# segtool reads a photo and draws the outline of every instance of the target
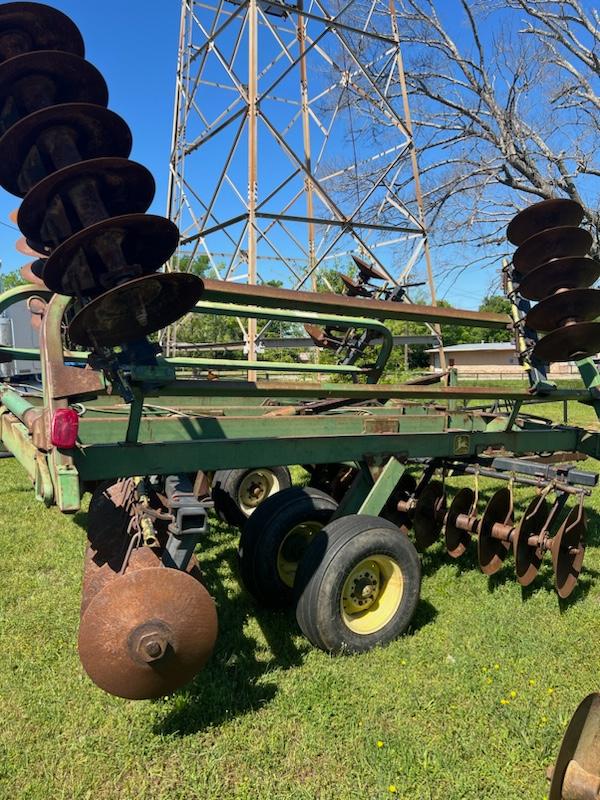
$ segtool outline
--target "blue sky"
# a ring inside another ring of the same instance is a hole
[[[83,0],[56,0],[52,4],[72,18],[81,30],[86,46],[86,57],[100,69],[107,81],[110,94],[109,107],[124,117],[132,130],[134,144],[131,157],[147,166],[156,177],[157,191],[151,211],[161,214],[165,212],[180,8],[180,0],[128,0],[104,0],[90,3]],[[14,250],[14,243],[20,234],[9,223],[8,214],[20,201],[0,189],[0,255],[3,270],[13,270],[27,261]],[[475,309],[493,277],[490,272],[470,269],[468,275],[459,280],[447,297],[454,305]]]

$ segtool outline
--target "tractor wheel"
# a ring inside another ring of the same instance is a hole
[[[352,515],[334,520],[317,533],[298,567],[295,585],[297,621],[302,631],[315,646],[332,653],[359,653],[389,642],[406,630],[413,616],[419,599],[421,578],[420,561],[414,545],[394,524],[382,518],[363,515]]]
[[[261,604],[274,608],[281,608],[293,604],[293,588],[298,563],[311,540],[330,519],[338,504],[325,493],[310,487],[291,487],[268,498],[247,521],[242,531],[239,547],[239,562],[242,581],[246,589]]]
[[[244,469],[220,470],[215,472],[211,488],[215,511],[221,520],[237,527],[242,527],[245,522],[266,499],[274,494],[291,486],[291,477],[288,468],[284,466]]]

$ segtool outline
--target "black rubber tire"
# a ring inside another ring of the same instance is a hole
[[[316,522],[324,525],[328,523],[338,504],[327,494],[311,487],[292,487],[272,495],[263,502],[246,522],[241,534],[238,553],[241,579],[246,590],[262,605],[273,608],[284,608],[294,604],[294,591],[281,577],[278,570],[278,554],[284,539],[294,527],[304,522]]]
[[[306,551],[297,570],[294,591],[296,602],[296,617],[301,630],[313,645],[331,653],[359,653],[387,643],[396,638],[407,629],[417,607],[420,595],[421,567],[418,553],[409,538],[392,523],[382,518],[364,515],[351,515],[333,520],[317,534]],[[391,619],[380,629],[368,634],[360,634],[350,629],[343,620],[341,609],[342,592],[346,579],[356,565],[372,555],[384,555],[394,560],[401,570],[404,583],[403,593],[398,608]]]
[[[221,520],[233,526],[241,528],[252,514],[247,515],[240,506],[238,500],[240,486],[246,475],[255,470],[251,469],[232,469],[230,470],[218,470],[214,474],[211,486],[211,492],[214,503],[214,508],[217,515]],[[268,467],[275,476],[279,485],[278,491],[282,491],[290,487],[292,483],[290,472],[286,466]]]

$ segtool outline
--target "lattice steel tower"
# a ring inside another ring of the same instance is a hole
[[[299,289],[313,289],[319,272],[327,282],[325,267],[345,268],[352,253],[380,266],[392,283],[404,283],[412,269],[422,260],[434,304],[435,296],[394,0],[300,0],[294,5],[276,0],[182,0],[182,8],[167,212],[182,231],[179,259],[207,255],[213,277],[253,283],[274,279]],[[255,358],[256,322],[242,323],[250,359]]]

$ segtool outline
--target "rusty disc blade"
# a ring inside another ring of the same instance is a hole
[[[414,494],[417,484],[415,479],[409,472],[404,472],[389,497],[380,515],[397,525],[400,529],[407,533],[412,526],[411,514],[398,510],[398,503],[402,501],[406,501]]]
[[[118,115],[104,107],[87,103],[65,103],[35,112],[24,118],[11,127],[0,139],[0,185],[12,194],[22,197],[39,181],[55,170],[83,160],[110,156],[128,158],[132,144],[131,132],[125,121]],[[48,138],[54,138],[57,144],[64,144],[66,128],[72,129],[75,139],[75,146],[67,156],[63,146],[60,162],[49,168],[46,163],[52,163],[53,159],[42,143],[42,134],[46,134],[44,141]],[[36,144],[41,154],[26,170],[24,166],[31,149]]]
[[[99,221],[105,218],[145,212],[154,198],[155,183],[152,175],[144,166],[128,159],[107,157],[80,162],[53,173],[37,184],[26,196],[18,212],[18,226],[25,235],[50,247],[55,247],[91,223],[85,219],[81,219],[73,200],[84,209],[87,215],[96,215]]]
[[[571,226],[563,226],[545,230],[528,238],[516,251],[513,256],[513,263],[516,270],[524,276],[541,265],[555,258],[574,257],[584,257],[589,251],[593,241],[590,233],[582,228]]]
[[[338,273],[344,285],[347,295],[351,297],[358,296],[371,297],[371,292],[363,286],[354,281],[351,277],[343,273]]]
[[[443,484],[439,481],[433,479],[425,487],[418,498],[413,517],[413,526],[415,537],[415,544],[418,551],[422,552],[432,545],[438,539],[443,523],[442,513],[446,506],[446,503]]]
[[[572,361],[577,361],[594,355],[600,351],[600,322],[580,322],[560,328],[545,335],[533,348],[532,357],[546,363]]]
[[[552,560],[555,577],[555,587],[558,594],[563,599],[568,597],[575,587],[582,567],[585,551],[586,525],[585,513],[582,508],[580,513],[579,507],[573,507],[559,529],[551,544]]]
[[[377,269],[374,265],[370,264],[357,256],[353,255],[351,256],[362,278],[366,283],[370,280],[386,280],[386,276]]]
[[[44,4],[29,2],[12,2],[0,4],[0,35],[10,32],[16,37],[13,45],[0,50],[0,61],[26,50],[58,50],[73,53],[80,56],[84,56],[84,44],[80,31],[69,17],[59,11]]]
[[[600,314],[600,290],[587,288],[565,290],[550,296],[539,302],[527,315],[525,319],[526,326],[537,331],[552,331],[564,325],[569,321],[584,322],[596,319]]]
[[[94,296],[130,277],[152,273],[163,265],[176,249],[179,238],[178,227],[162,216],[141,214],[129,214],[118,217],[109,218],[83,229],[69,238],[53,251],[44,268],[44,279],[48,287],[57,292],[67,295]]]
[[[45,258],[47,254],[45,253],[42,245],[37,243],[32,242],[23,236],[18,239],[15,244],[15,249],[23,255],[38,259],[41,257]]]
[[[548,515],[548,505],[545,499],[534,498],[528,506],[518,526],[513,539],[513,550],[515,561],[515,569],[518,582],[523,586],[528,586],[538,574],[542,561],[542,554],[536,545],[529,545],[528,538],[540,534]]]
[[[23,278],[29,283],[46,288],[46,286],[43,280],[43,267],[45,262],[42,258],[24,265],[20,271]]]
[[[557,198],[542,201],[532,205],[518,213],[510,222],[507,229],[507,238],[514,245],[519,246],[532,236],[546,229],[564,226],[577,226],[581,223],[584,213],[582,206],[575,201],[564,198]]]
[[[150,699],[167,695],[189,682],[204,665],[212,653],[217,635],[217,617],[214,602],[202,584],[184,572],[172,569],[154,567],[133,571],[110,582],[91,600],[81,620],[79,636],[79,652],[82,665],[95,684],[111,694],[131,699]]]
[[[92,301],[76,314],[69,327],[69,336],[72,342],[87,347],[102,346],[111,347],[139,339],[172,323],[191,310],[202,294],[204,285],[201,279],[189,273],[158,273],[130,281],[107,292]]]
[[[306,332],[316,346],[323,348],[328,346],[330,340],[326,335],[324,328],[310,323],[305,323],[304,328]]]
[[[513,519],[511,499],[511,494],[508,488],[504,487],[494,493],[487,505],[478,527],[477,536],[478,559],[481,571],[487,575],[492,575],[500,569],[510,547],[510,542],[497,539],[492,536],[492,529],[496,523],[512,525]]]
[[[9,59],[0,65],[0,108],[9,97],[12,102],[11,113],[0,117],[0,134],[4,134],[16,122],[34,111],[53,105],[72,102],[83,102],[106,106],[108,102],[108,90],[103,76],[93,65],[76,55],[65,52],[48,50],[32,52]],[[33,96],[31,85],[37,78],[40,82],[40,92]],[[26,84],[18,84],[24,79],[29,79]],[[51,81],[51,89],[47,84]]]
[[[592,693],[581,702],[570,721],[564,735],[554,769],[549,794],[549,800],[562,800],[567,794],[563,791],[568,768],[574,761],[579,769],[596,780],[597,786],[600,778],[600,693]],[[582,792],[579,797],[584,798],[588,797],[593,798],[597,791],[586,792],[584,786],[579,786]]]
[[[561,289],[576,289],[589,287],[594,284],[600,275],[600,261],[585,257],[555,259],[540,266],[527,274],[519,284],[519,294],[528,299],[536,301],[544,299]]]
[[[471,541],[471,536],[469,532],[458,528],[456,523],[459,516],[471,514],[475,497],[475,492],[469,488],[462,488],[455,496],[451,504],[446,517],[445,530],[445,541],[448,554],[453,558],[457,558],[463,555],[466,551]]]

